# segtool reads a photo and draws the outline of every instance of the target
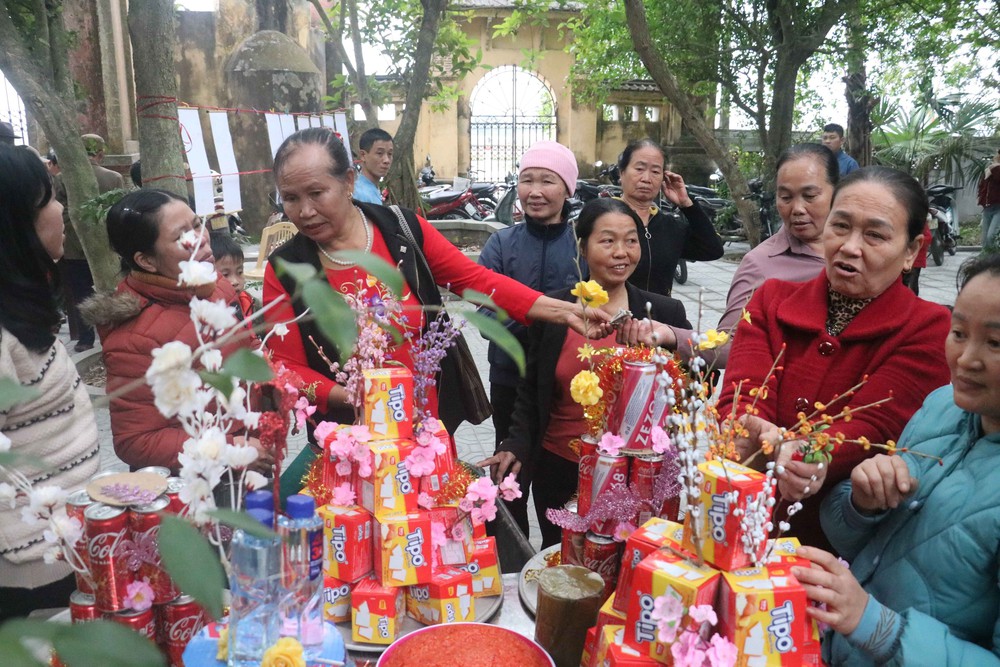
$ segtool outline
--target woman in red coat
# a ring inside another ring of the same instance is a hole
[[[744,421],[750,436],[736,444],[743,458],[760,448],[762,440],[774,443],[780,440],[779,427],[792,428],[801,412],[812,413],[817,402],[825,403],[867,378],[866,384],[845,403],[855,407],[891,397],[891,402],[859,413],[848,422],[838,421],[831,429],[853,439],[864,437],[877,444],[898,439],[904,426],[932,390],[950,381],[944,354],[944,342],[950,328],[947,308],[921,300],[902,284],[901,273],[911,268],[921,246],[928,205],[920,184],[904,173],[881,166],[856,170],[837,185],[822,238],[826,268],[817,278],[803,284],[767,280],[748,304],[749,322],[741,320],[727,367],[719,408],[721,414],[736,414]],[[780,468],[778,489],[784,501],[805,500],[803,510],[791,519],[792,531],[803,543],[828,547],[817,520],[817,509],[826,489],[847,478],[855,464],[875,452],[850,443],[838,446],[828,466],[790,460],[798,443],[792,441],[772,454]],[[758,415],[744,415],[750,388],[761,386],[782,348],[784,353],[766,396],[757,401]],[[740,405],[734,408],[735,388],[742,380]],[[785,520],[784,504],[777,509],[774,521]],[[845,406],[843,402],[831,407],[831,415]]]

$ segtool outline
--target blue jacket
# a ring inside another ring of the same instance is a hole
[[[832,544],[851,562],[851,571],[871,597],[867,606],[880,603],[897,614],[901,631],[881,664],[898,665],[968,666],[1000,665],[1000,591],[997,584],[1000,565],[1000,433],[982,437],[980,417],[956,407],[950,384],[932,392],[904,430],[898,445],[943,458],[943,465],[931,459],[902,454],[918,484],[916,491],[899,508],[873,516],[862,516],[850,503],[850,480],[836,487],[823,503],[821,523]],[[851,639],[832,633],[824,643],[824,657],[829,665],[876,665],[873,655],[852,643]]]
[[[855,159],[842,150],[839,150],[836,156],[838,161],[839,172],[841,177],[845,176],[854,171],[860,168],[859,165]]]
[[[540,292],[547,293],[575,285],[581,278],[588,279],[589,269],[581,256],[577,265],[577,241],[574,228],[563,217],[565,222],[554,225],[541,225],[527,218],[524,223],[503,229],[490,236],[479,257],[479,264],[516,280]],[[490,364],[490,383],[517,388],[520,378],[516,365],[510,357],[491,342],[488,351],[488,360]],[[508,327],[527,350],[527,327],[508,319]]]

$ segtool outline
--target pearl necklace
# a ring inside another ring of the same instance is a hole
[[[366,244],[364,251],[366,254],[371,252],[373,244],[373,236],[371,228],[366,218],[360,208],[354,205],[362,221],[366,235]],[[329,261],[337,265],[344,266],[354,266],[354,262],[337,259],[328,252],[321,246],[317,244],[320,251]]]

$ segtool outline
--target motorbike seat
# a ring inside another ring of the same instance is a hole
[[[461,197],[465,192],[461,190],[443,189],[441,190],[437,190],[427,193],[426,198],[431,205],[436,205],[454,201]]]
[[[927,188],[926,192],[929,197],[948,195],[962,188],[951,185],[943,184],[936,184]]]
[[[687,185],[686,187],[690,197],[691,196],[697,195],[706,199],[715,198],[717,194],[713,189],[707,187],[695,185]]]
[[[478,197],[487,196],[491,195],[496,189],[496,184],[487,182],[475,182],[470,185],[471,191]]]

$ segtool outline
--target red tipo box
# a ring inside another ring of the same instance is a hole
[[[434,569],[430,583],[412,586],[407,589],[406,607],[408,615],[427,625],[460,622],[471,622],[475,620],[475,600],[472,589],[472,578],[469,572],[450,567]]]
[[[328,505],[319,509],[319,515],[324,521],[324,575],[343,581],[353,582],[373,572],[373,556],[372,547],[373,519],[370,513],[359,507],[341,507]]]
[[[352,641],[379,644],[390,644],[396,639],[405,616],[404,600],[405,596],[404,589],[382,586],[372,577],[367,577],[357,583],[351,593]]]
[[[458,567],[466,565],[473,556],[475,545],[474,530],[471,518],[455,506],[446,505],[433,508],[429,511],[431,515],[433,525],[443,529],[446,538],[443,544],[433,543],[432,564],[436,567],[448,565]]]
[[[326,621],[337,623],[351,620],[351,599],[352,583],[339,580],[333,577],[325,576],[323,595],[324,605],[323,616]]]
[[[370,449],[373,455],[372,475],[368,478],[360,478],[361,498],[360,504],[380,520],[385,517],[413,512],[418,509],[418,493],[417,479],[410,475],[404,462],[414,448],[412,442],[407,440],[390,440],[370,443]]]
[[[432,570],[431,547],[431,519],[429,513],[421,511],[403,515],[388,517],[377,521],[377,530],[374,549],[375,559],[375,574],[380,584],[388,586],[407,586],[415,584],[428,583],[431,579]]]
[[[473,556],[469,563],[459,568],[470,572],[473,577],[473,590],[476,597],[496,596],[503,594],[503,585],[498,563],[498,555],[494,536],[475,540]]]
[[[364,422],[375,440],[390,439],[408,439],[413,437],[413,378],[411,372],[403,367],[395,366],[377,369],[366,369],[362,371],[364,384],[363,413]]]
[[[627,538],[622,557],[616,589],[615,602],[615,608],[622,613],[626,612],[632,579],[633,571],[645,557],[665,546],[669,546],[677,550],[681,550],[681,544],[673,536],[677,529],[682,528],[681,524],[659,518],[651,518]]]

